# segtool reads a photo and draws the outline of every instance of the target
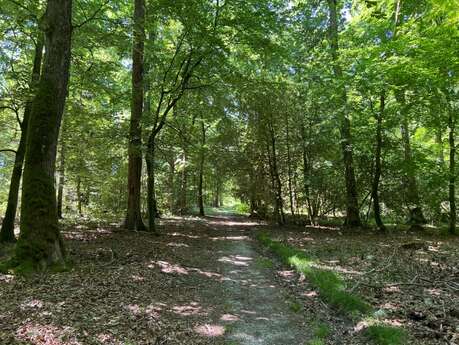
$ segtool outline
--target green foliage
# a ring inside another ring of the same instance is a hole
[[[244,214],[249,214],[250,212],[250,208],[247,204],[243,203],[239,203],[234,206],[234,207],[237,213]]]

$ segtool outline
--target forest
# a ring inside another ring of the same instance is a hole
[[[459,1],[451,0],[0,0],[0,344],[69,345],[102,344],[139,345],[143,344],[310,345],[342,344],[355,345],[454,345],[459,343],[459,241],[457,201],[459,102]]]

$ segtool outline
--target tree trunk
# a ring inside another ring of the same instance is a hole
[[[71,22],[72,10],[72,0],[48,0],[46,11],[41,23],[45,36],[45,42],[46,52],[44,60],[43,70],[32,107],[27,135],[25,160],[23,178],[20,228],[21,232],[16,249],[16,263],[42,269],[52,265],[64,265],[65,251],[58,225],[56,197],[54,183],[56,154],[59,131],[66,99],[70,67],[72,26]]]
[[[413,160],[410,140],[409,125],[407,114],[409,107],[406,103],[405,96],[405,92],[403,91],[396,91],[395,94],[396,99],[400,106],[399,114],[401,119],[401,133],[404,151],[404,156],[405,170],[404,179],[406,202],[409,209],[409,222],[413,229],[419,229],[426,222],[422,211],[416,178],[416,174]]]
[[[133,40],[133,47],[132,56],[133,60],[132,73],[132,90],[131,113],[129,140],[128,192],[128,204],[125,225],[126,229],[137,231],[145,231],[146,229],[141,217],[141,182],[142,160],[141,117],[142,119],[144,96],[144,52],[145,30],[145,0],[134,0],[134,17]]]
[[[175,211],[175,190],[174,186],[175,184],[175,157],[168,162],[169,164],[168,187],[169,187],[169,210],[172,215]]]
[[[65,179],[65,139],[63,135],[64,133],[64,127],[61,136],[61,144],[59,168],[58,192],[57,199],[57,210],[58,218],[61,219],[63,218],[62,207],[63,209],[63,195]]]
[[[380,112],[376,116],[377,123],[376,132],[376,140],[374,169],[374,173],[372,187],[372,194],[375,221],[379,230],[383,232],[386,230],[381,218],[381,214],[379,196],[379,184],[381,176],[381,164],[382,142],[382,125],[383,117],[385,109],[385,94],[383,90],[380,97]]]
[[[183,156],[183,163],[184,165],[182,170],[181,179],[180,193],[179,200],[179,214],[181,215],[185,215],[188,211],[187,199],[188,181],[188,170],[186,164],[187,166],[187,154],[186,149],[184,149]]]
[[[215,191],[213,203],[213,207],[218,208],[222,206],[220,202],[221,196],[221,182],[220,177],[218,174],[218,170],[217,173],[215,187]]]
[[[203,190],[203,178],[204,172],[205,154],[206,136],[206,132],[205,128],[204,121],[201,121],[201,143],[200,158],[199,167],[198,190],[198,197],[199,215],[204,217],[205,213],[204,207]]]
[[[449,108],[448,126],[449,126],[449,174],[449,204],[450,208],[449,231],[451,234],[455,234],[456,230],[456,214],[455,189],[455,181],[456,177],[455,172],[455,153],[456,149],[455,142],[455,130],[456,122],[454,118],[455,114],[453,113],[453,109]]]
[[[147,195],[148,223],[148,229],[149,231],[157,234],[157,228],[156,230],[155,220],[158,215],[155,187],[155,137],[153,133],[149,137],[147,148],[146,158],[147,174]]]
[[[289,194],[289,198],[291,215],[295,217],[294,202],[294,198],[293,193],[292,184],[291,153],[290,145],[289,118],[287,113],[286,115],[286,140],[287,158],[288,188]]]
[[[14,227],[17,209],[20,183],[22,175],[22,171],[26,148],[28,124],[30,120],[30,115],[32,107],[32,101],[28,101],[25,106],[23,118],[21,125],[21,135],[15,158],[14,166],[11,178],[7,206],[0,233],[0,242],[7,242],[12,243],[17,241],[14,235]],[[33,91],[40,78],[40,74],[42,61],[44,43],[42,31],[38,35],[37,43],[35,47],[34,59],[32,75],[30,87]]]
[[[313,210],[313,206],[311,201],[310,192],[310,186],[311,164],[310,159],[308,159],[307,150],[306,139],[306,130],[304,125],[302,122],[301,126],[302,148],[303,170],[303,180],[305,196],[307,204],[309,221],[311,225],[315,225],[315,213]]]
[[[340,123],[341,142],[345,172],[346,198],[346,206],[347,210],[346,215],[345,225],[349,227],[361,226],[361,222],[359,213],[358,198],[355,175],[353,164],[353,154],[351,128],[351,123],[348,115],[347,102],[347,95],[344,86],[340,86],[340,89],[342,101],[340,113]],[[340,82],[343,75],[341,67],[339,63],[339,51],[338,28],[337,0],[328,0],[330,12],[330,36],[331,50],[333,62],[333,67],[335,78]]]
[[[82,200],[81,183],[81,178],[79,175],[77,178],[77,205],[78,213],[79,217],[83,217],[82,206]]]
[[[283,209],[282,186],[278,170],[277,164],[276,141],[274,130],[271,123],[267,126],[269,127],[270,143],[268,143],[268,157],[269,157],[273,191],[275,198],[275,207],[274,214],[276,218],[278,225],[285,225],[285,217]]]

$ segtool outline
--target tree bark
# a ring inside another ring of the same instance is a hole
[[[188,211],[187,193],[188,189],[188,174],[187,161],[188,157],[186,148],[185,150],[184,148],[183,155],[183,163],[184,165],[182,170],[181,179],[180,191],[179,200],[179,213],[180,215],[184,215],[189,212]]]
[[[16,153],[14,165],[10,183],[7,206],[0,233],[0,242],[6,242],[10,243],[17,242],[14,233],[14,227],[17,209],[20,184],[26,148],[28,124],[30,120],[30,115],[32,107],[32,101],[28,101],[25,106],[23,118],[21,125],[21,134],[19,144]],[[34,90],[40,78],[44,43],[43,34],[40,30],[35,48],[32,76],[30,86],[31,90]]]
[[[43,70],[32,107],[27,135],[25,160],[23,178],[20,228],[21,232],[16,249],[15,261],[19,265],[29,265],[36,269],[43,269],[52,265],[65,265],[65,251],[58,225],[56,197],[54,182],[56,154],[59,131],[66,99],[70,67],[72,26],[71,22],[72,12],[72,0],[48,0],[46,11],[41,23],[45,36],[45,43],[46,51],[44,61]]]
[[[288,185],[289,197],[291,216],[295,216],[294,204],[294,200],[292,184],[292,172],[291,163],[292,165],[291,158],[290,137],[289,118],[287,113],[286,115],[286,139],[287,159],[287,163]]]
[[[145,0],[134,0],[134,14],[133,45],[132,56],[133,60],[132,75],[132,90],[131,113],[129,140],[128,191],[128,203],[125,224],[126,229],[137,231],[145,231],[146,229],[141,217],[141,182],[142,160],[142,137],[141,120],[143,111],[144,93],[144,53],[145,31]]]
[[[347,102],[347,95],[344,86],[340,86],[342,102],[342,108],[339,112],[340,116],[341,149],[342,149],[345,172],[346,198],[346,208],[347,208],[345,224],[348,227],[361,226],[361,222],[359,213],[358,196],[353,161],[353,153],[351,129],[351,122],[348,115]],[[337,9],[337,0],[328,0],[330,12],[330,22],[329,27],[330,35],[331,51],[333,62],[333,68],[335,77],[340,84],[343,75],[339,60],[338,18]]]
[[[204,121],[201,121],[201,143],[200,156],[199,167],[198,190],[198,199],[199,215],[201,216],[205,216],[204,204],[203,189],[203,178],[204,172],[205,154],[206,136],[206,132],[205,128]]]
[[[376,131],[376,137],[374,169],[374,173],[372,187],[372,195],[375,221],[378,228],[382,232],[386,231],[386,228],[382,221],[381,217],[381,213],[379,197],[379,186],[381,175],[381,167],[382,139],[382,124],[385,108],[385,94],[383,90],[380,97],[380,109],[379,114],[376,115],[377,124]]]
[[[59,161],[59,176],[58,185],[57,206],[57,210],[58,218],[61,219],[63,218],[63,211],[62,213],[63,205],[63,195],[65,179],[65,139],[63,135],[64,133],[64,127],[61,136],[61,145]]]
[[[268,154],[270,166],[272,182],[272,186],[274,194],[274,200],[275,204],[274,215],[279,226],[285,224],[285,216],[283,208],[282,190],[282,186],[278,170],[277,162],[276,141],[274,130],[271,123],[268,124],[269,138],[270,142],[268,144]]]
[[[146,158],[147,174],[147,198],[148,220],[148,231],[158,234],[156,226],[155,221],[158,215],[155,187],[155,137],[152,132],[149,138],[147,148]]]
[[[449,108],[448,127],[449,125],[449,189],[449,207],[450,205],[449,233],[454,234],[456,233],[456,229],[457,213],[455,195],[455,182],[456,178],[455,165],[455,155],[456,151],[455,140],[455,130],[456,122],[454,116],[453,109]]]
[[[169,201],[168,199],[169,209],[170,213],[173,214],[175,210],[175,194],[176,196],[175,189],[175,157],[168,162],[169,166],[168,182],[169,194]]]
[[[306,128],[303,122],[301,125],[302,148],[303,170],[303,177],[304,191],[307,204],[309,221],[311,225],[315,225],[315,212],[313,211],[313,207],[310,195],[310,187],[311,165],[310,159],[308,159],[307,147],[306,142],[307,137],[306,136]]]

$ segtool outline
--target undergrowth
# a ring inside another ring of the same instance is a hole
[[[371,315],[372,307],[360,296],[346,291],[346,286],[342,278],[336,273],[332,271],[319,268],[315,266],[315,261],[304,252],[277,241],[272,240],[267,234],[261,234],[257,237],[263,245],[272,251],[286,264],[294,268],[298,273],[302,273],[310,282],[313,287],[317,289],[321,298],[340,312],[354,319],[359,316]],[[366,330],[366,334],[378,345],[402,345],[407,338],[406,331],[400,328],[377,324],[369,326]],[[308,344],[312,345],[319,345],[324,343],[324,338],[328,335],[323,332],[320,336],[316,335],[314,339]]]
[[[351,315],[361,314],[370,311],[370,306],[359,297],[346,291],[344,283],[340,277],[335,273],[331,271],[321,269],[314,267],[314,261],[303,252],[294,248],[288,246],[276,241],[271,240],[265,233],[258,237],[264,245],[269,248],[281,258],[283,262],[293,267],[300,273],[304,274],[318,291],[322,299],[342,312]]]

